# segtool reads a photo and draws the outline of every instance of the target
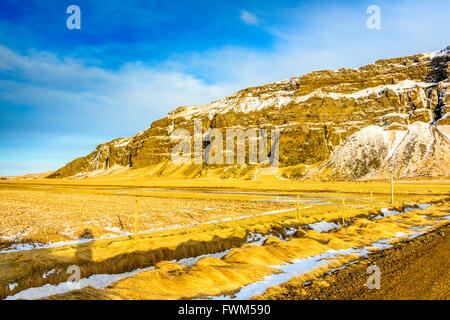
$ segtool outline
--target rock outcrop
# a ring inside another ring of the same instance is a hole
[[[149,128],[130,138],[121,138],[99,145],[91,154],[73,161],[51,174],[49,178],[84,177],[146,167],[156,167],[152,174],[163,175],[177,174],[188,177],[196,177],[213,173],[223,178],[234,176],[249,178],[255,177],[260,169],[258,165],[189,165],[177,166],[169,161],[174,142],[170,136],[174,129],[184,128],[193,133],[194,119],[201,119],[204,130],[216,128],[224,132],[229,128],[277,128],[281,129],[280,144],[280,175],[289,178],[358,179],[387,177],[391,169],[397,177],[413,177],[450,176],[450,92],[448,75],[450,71],[450,47],[440,51],[406,57],[382,60],[357,69],[326,70],[242,90],[233,95],[203,106],[180,107],[169,113],[167,117],[153,122]]]

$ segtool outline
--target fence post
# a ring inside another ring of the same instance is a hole
[[[235,231],[236,231],[236,227],[235,214],[235,203],[233,199],[232,204],[232,224]]]
[[[373,198],[373,188],[371,191],[371,207],[373,210],[374,205]]]
[[[139,230],[138,224],[139,218],[139,199],[136,199],[136,210],[135,215],[134,230],[134,234],[138,234],[137,233]]]
[[[390,174],[390,178],[391,194],[391,205],[394,205],[394,183],[392,170],[391,170]]]

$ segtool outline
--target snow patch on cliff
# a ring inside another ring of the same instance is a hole
[[[211,120],[214,115],[220,113],[226,113],[231,111],[247,113],[261,110],[270,107],[275,107],[280,108],[288,105],[292,103],[298,104],[309,100],[315,97],[322,98],[331,98],[335,100],[344,99],[360,99],[374,95],[379,96],[388,90],[394,91],[397,95],[417,87],[427,88],[436,84],[434,83],[428,83],[411,80],[404,80],[392,85],[382,85],[375,87],[368,88],[352,93],[323,92],[322,89],[317,89],[306,95],[295,97],[296,90],[277,90],[260,94],[256,96],[252,93],[243,93],[239,92],[229,97],[201,106],[198,105],[178,108],[177,110],[169,113],[169,118],[182,117],[189,119],[195,116],[204,115],[208,115]],[[283,83],[282,82],[269,84],[269,86]]]
[[[386,130],[380,126],[372,125],[364,128],[350,136],[345,143],[338,146],[332,153],[329,160],[320,169],[332,168],[339,177],[354,179],[376,177],[388,177],[391,169],[396,177],[404,177],[422,175],[448,175],[448,168],[450,164],[450,159],[446,155],[450,150],[450,145],[446,133],[445,126],[435,126],[422,122],[415,122],[408,126],[408,130]]]

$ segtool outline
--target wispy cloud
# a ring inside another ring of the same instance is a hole
[[[74,158],[87,154],[99,143],[118,137],[134,135],[138,131],[148,128],[153,121],[164,116],[171,110],[181,105],[203,104],[232,93],[236,88],[221,84],[208,83],[189,74],[172,70],[167,67],[154,67],[141,62],[126,63],[117,70],[110,70],[88,65],[85,61],[59,57],[53,53],[32,51],[25,54],[21,54],[0,45],[0,133],[2,137],[0,163],[0,175],[15,174],[55,169]],[[65,136],[68,143],[55,143]],[[35,170],[31,169],[31,163],[35,163]],[[6,141],[16,141],[11,144]],[[33,148],[37,144],[41,147]],[[37,163],[35,157],[40,159]]]
[[[89,132],[96,133],[119,126],[126,128],[123,132],[134,132],[137,128],[147,127],[151,121],[166,114],[170,110],[180,105],[206,103],[218,96],[230,93],[225,87],[207,83],[188,74],[164,68],[152,67],[141,62],[126,63],[117,70],[109,70],[86,65],[84,61],[59,58],[52,53],[30,51],[27,55],[22,55],[0,45],[0,101],[11,108],[22,106],[34,107],[49,113],[51,117],[55,116],[67,117],[67,121],[76,119],[81,122],[65,127],[69,131],[77,131],[89,128]],[[40,130],[53,130],[52,119],[38,119],[44,122],[39,124]]]
[[[249,25],[256,25],[260,22],[259,21],[258,17],[254,14],[246,10],[241,10],[240,13],[240,19],[245,23]]]

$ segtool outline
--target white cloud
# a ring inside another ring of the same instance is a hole
[[[240,19],[245,23],[249,25],[256,25],[260,22],[259,21],[258,17],[254,14],[246,10],[241,10],[240,13]]]
[[[10,154],[3,152],[0,158],[0,175],[29,173],[56,169],[74,158],[90,153],[98,143],[125,136],[131,136],[149,127],[153,121],[164,116],[170,111],[181,105],[203,104],[232,93],[237,88],[224,84],[208,83],[189,74],[170,69],[166,67],[157,68],[138,62],[125,64],[115,71],[87,65],[84,61],[60,58],[51,53],[31,51],[25,54],[20,54],[0,45],[0,118],[3,141],[1,145]],[[60,143],[55,143],[63,136],[74,137],[64,145],[68,148],[62,148]],[[30,150],[34,155],[23,154],[22,150]],[[30,145],[39,144],[39,149],[32,149]],[[24,108],[31,110],[30,114],[20,111]],[[21,152],[19,156],[10,153]],[[16,140],[17,144],[9,143]],[[79,136],[85,137],[80,141]]]
[[[165,68],[155,68],[139,62],[125,64],[117,70],[109,70],[85,65],[83,61],[61,59],[49,52],[30,52],[24,56],[0,45],[0,73],[4,75],[0,80],[0,101],[2,105],[35,107],[44,112],[65,117],[69,123],[71,119],[78,119],[84,123],[74,124],[83,128],[89,128],[90,132],[97,134],[105,130],[116,132],[118,127],[127,128],[130,134],[149,126],[152,121],[181,105],[202,104],[231,93],[234,91],[225,85],[210,84],[191,75]]]

